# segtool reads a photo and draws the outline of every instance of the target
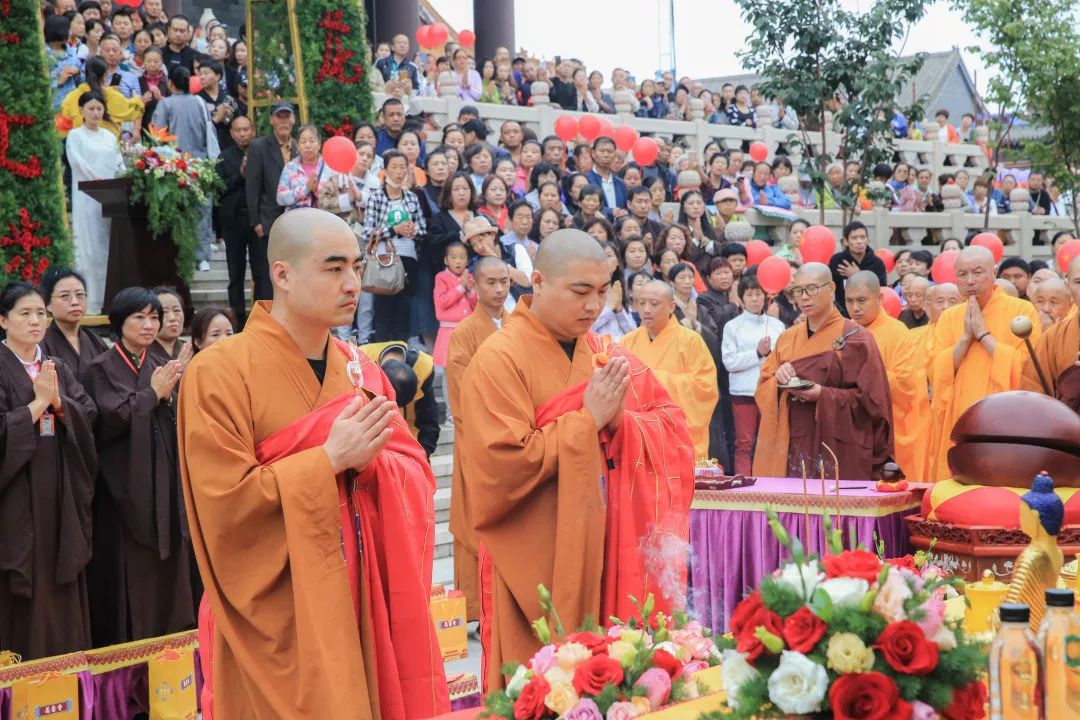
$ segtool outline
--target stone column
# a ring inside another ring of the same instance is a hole
[[[503,46],[508,48],[512,57],[516,54],[514,26],[514,2],[510,0],[473,0],[474,31],[477,37],[475,50],[477,58],[493,58],[496,47]]]
[[[368,20],[370,25],[374,28],[373,36],[376,42],[389,41],[397,34],[404,34],[409,38],[411,45],[410,56],[420,50],[415,38],[416,32],[419,25],[419,0],[371,0],[371,15]]]

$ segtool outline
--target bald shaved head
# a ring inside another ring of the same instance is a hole
[[[490,272],[497,273],[508,269],[507,264],[500,258],[489,256],[482,256],[476,262],[473,269],[473,273],[474,277],[478,277],[483,274]]]
[[[560,229],[547,236],[540,245],[533,262],[534,267],[550,279],[566,271],[572,262],[606,262],[606,255],[598,242],[585,232],[575,229]]]
[[[825,264],[813,262],[802,265],[794,274],[794,283],[791,289],[794,294],[794,299],[799,309],[806,317],[811,328],[817,330],[835,311],[835,287],[829,267]]]
[[[1015,286],[1008,280],[1003,278],[999,278],[994,281],[995,285],[1003,290],[1007,294],[1013,297],[1019,297],[1019,292]]]
[[[675,297],[673,287],[660,280],[654,280],[647,283],[635,293],[635,301],[642,325],[647,328],[650,336],[654,338],[667,327],[675,310]]]
[[[588,332],[604,307],[611,277],[606,254],[598,242],[586,233],[575,229],[561,229],[550,234],[542,241],[535,257],[532,278],[533,295],[531,309],[534,316],[557,339],[564,342],[574,340]]]
[[[645,284],[641,290],[650,292],[654,292],[659,294],[666,299],[674,300],[675,296],[673,287],[667,283],[660,280],[651,280]]]
[[[982,246],[970,246],[961,250],[956,263],[963,261],[967,263],[982,263],[993,267],[994,263],[994,258],[992,253],[989,249]]]
[[[1055,271],[1049,268],[1041,268],[1033,273],[1029,285],[1029,289],[1033,291],[1035,287],[1046,280],[1060,277]]]
[[[802,265],[795,273],[795,279],[799,284],[803,284],[803,281],[816,283],[832,281],[832,275],[828,265],[821,263],[812,262]]]
[[[980,305],[984,305],[989,300],[994,288],[995,266],[993,255],[988,249],[980,246],[971,246],[962,250],[955,261],[955,270],[958,288],[964,297],[976,297]]]
[[[354,317],[360,290],[360,250],[355,236],[346,222],[332,213],[312,208],[302,208],[285,213],[277,219],[271,229],[268,250],[271,277],[274,287],[273,315],[292,335],[317,333],[325,347],[325,333],[331,328],[350,323]],[[300,347],[306,350],[304,342],[297,341]]]
[[[881,286],[878,276],[873,271],[859,271],[846,280],[845,288],[850,288],[854,287],[871,291],[876,293],[880,292]]]
[[[927,310],[931,323],[936,323],[938,319],[945,310],[962,302],[962,297],[957,286],[951,283],[942,283],[932,286],[927,292],[927,300],[928,298]]]
[[[880,314],[881,308],[881,288],[879,279],[875,273],[868,271],[860,271],[848,278],[844,288],[846,308],[851,319],[860,325],[865,327],[874,322]]]
[[[1054,277],[1043,281],[1035,289],[1031,297],[1031,301],[1039,311],[1047,316],[1054,322],[1060,321],[1070,312],[1073,302],[1068,286],[1062,279]]]

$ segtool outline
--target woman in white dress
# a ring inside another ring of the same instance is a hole
[[[114,178],[125,168],[116,135],[101,126],[103,120],[107,120],[104,97],[96,91],[88,91],[79,98],[79,105],[84,123],[69,133],[66,143],[66,155],[71,166],[73,183],[72,215],[76,268],[86,279],[87,302],[89,311],[93,313],[99,312],[103,305],[109,252],[110,219],[103,218],[101,204],[77,188],[80,182]]]

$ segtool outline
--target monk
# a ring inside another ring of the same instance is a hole
[[[1072,260],[1068,268],[1067,285],[1073,305],[1071,312],[1048,329],[1036,345],[1036,356],[1054,396],[1080,414],[1080,322],[1077,310],[1080,305],[1080,256]],[[1045,392],[1034,365],[1029,357],[1024,362],[1021,389],[1038,392]],[[1044,281],[1035,293],[1041,293],[1048,281]]]
[[[815,475],[819,458],[824,461],[826,474],[832,478],[834,470],[832,455],[821,446],[826,445],[836,454],[840,479],[880,479],[884,465],[893,455],[893,435],[887,373],[872,335],[842,316],[833,303],[835,289],[829,267],[820,263],[806,263],[794,274],[792,291],[805,320],[781,333],[775,351],[764,360],[755,399],[762,416],[753,467],[755,476],[800,477],[803,465]]]
[[[696,459],[709,458],[709,426],[719,398],[719,391],[715,363],[706,344],[701,335],[673,320],[675,301],[673,287],[659,280],[649,282],[635,293],[635,301],[642,325],[623,337],[622,345],[642,361],[653,373],[675,401],[683,409],[693,440]]]
[[[921,482],[926,470],[926,449],[929,433],[929,400],[925,370],[916,355],[916,342],[905,324],[883,312],[880,299],[881,287],[877,274],[862,270],[849,278],[845,286],[845,301],[850,318],[871,333],[877,345],[886,369],[891,397],[895,459],[909,481]]]
[[[1033,288],[1030,299],[1037,309],[1044,332],[1052,325],[1062,320],[1073,312],[1073,301],[1066,283],[1057,277],[1043,280]]]
[[[185,372],[179,405],[180,457],[191,536],[210,607],[200,612],[200,642],[212,692],[211,713],[226,720],[264,718],[425,718],[449,711],[448,694],[429,609],[434,523],[434,479],[424,453],[397,410],[388,380],[369,358],[331,338],[330,329],[348,323],[355,313],[360,289],[360,252],[349,226],[335,215],[316,209],[298,209],[279,218],[270,230],[268,256],[275,299],[255,305],[244,331],[199,353]]]
[[[450,339],[446,369],[449,403],[456,431],[460,433],[463,422],[461,408],[461,385],[465,371],[481,344],[501,327],[504,319],[504,305],[511,283],[507,264],[499,258],[485,256],[478,259],[473,270],[478,302],[473,312],[454,329]],[[477,543],[468,511],[460,453],[461,443],[455,443],[450,508],[450,529],[454,537],[454,587],[465,595],[468,621],[479,620],[480,614]]]
[[[527,661],[541,647],[529,624],[541,617],[537,585],[545,585],[567,632],[572,632],[588,618],[601,623],[611,613],[625,617],[635,613],[629,597],[655,596],[657,608],[669,612],[684,604],[689,512],[693,491],[693,446],[683,413],[652,374],[635,356],[589,332],[605,303],[612,272],[601,246],[580,230],[562,229],[547,236],[536,253],[532,275],[533,296],[522,297],[504,327],[483,342],[465,372],[458,404],[463,423],[458,429],[469,510],[480,548],[482,582],[490,580],[492,610],[484,657],[485,676],[491,688],[503,686],[502,664]]]
[[[1035,325],[1031,340],[1036,343],[1041,334],[1036,310],[1030,302],[1009,296],[995,284],[993,255],[985,247],[973,246],[963,249],[956,261],[957,286],[966,301],[945,311],[935,325],[928,352],[928,374],[933,391],[931,407],[930,483],[951,477],[947,462],[947,452],[952,445],[950,437],[956,419],[974,403],[991,394],[1019,388],[1024,351],[1022,341],[1011,332],[1010,324],[1015,317],[1024,315]]]

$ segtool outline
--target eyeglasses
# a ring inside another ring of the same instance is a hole
[[[794,286],[789,291],[790,296],[795,299],[803,296],[810,297],[816,296],[820,291],[820,290],[832,283],[821,283],[823,284],[810,285],[803,287]]]

